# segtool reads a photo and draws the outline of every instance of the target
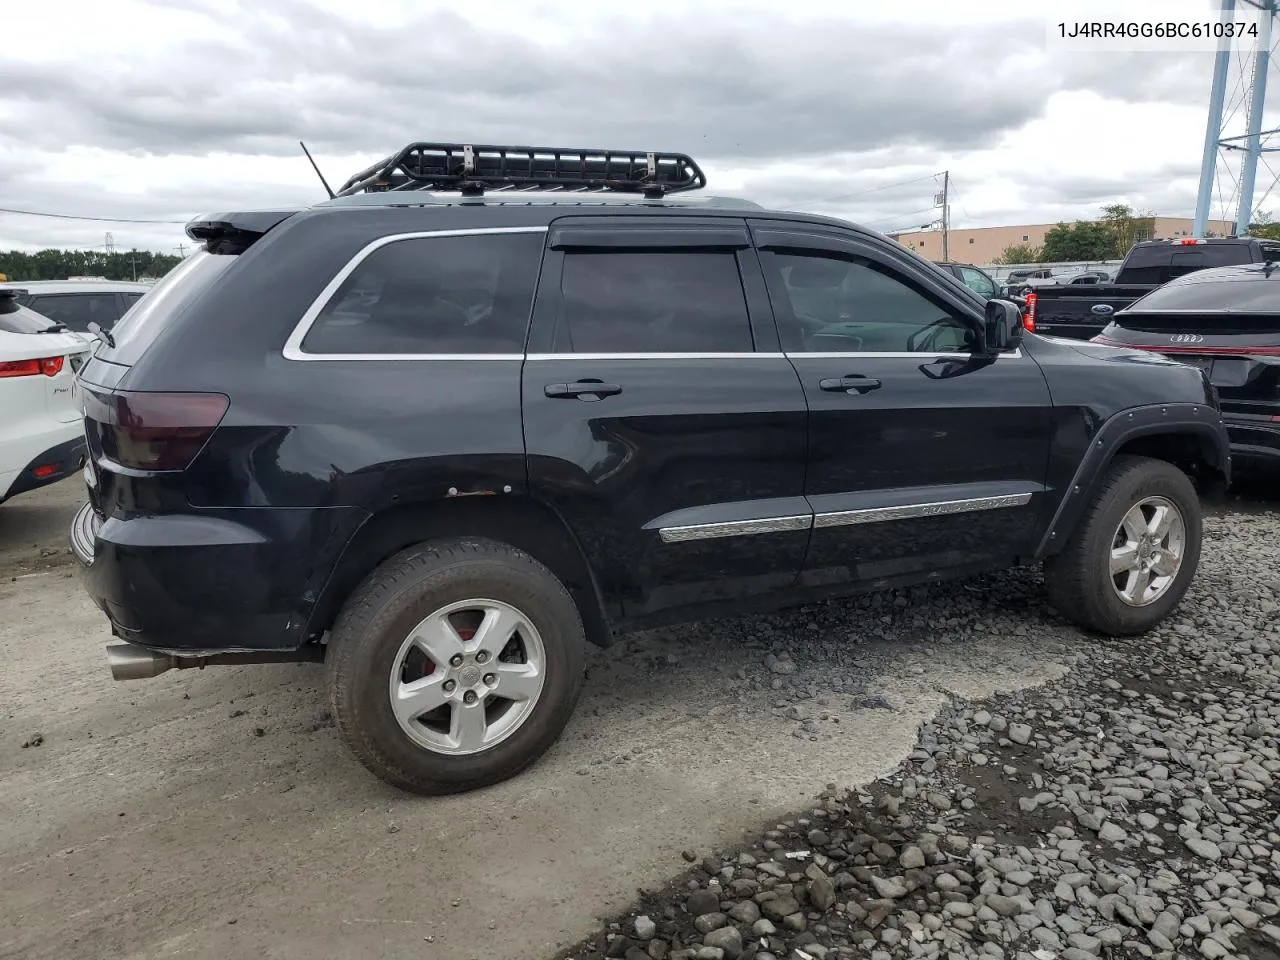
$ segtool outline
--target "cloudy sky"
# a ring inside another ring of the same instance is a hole
[[[773,205],[845,216],[886,232],[927,223],[940,170],[951,170],[955,227],[1050,221],[1092,216],[1103,203],[1123,201],[1156,214],[1190,216],[1194,205],[1212,66],[1210,52],[1091,52],[1046,46],[1046,23],[1110,14],[1110,19],[1216,18],[1208,0],[927,0],[891,4],[873,0],[703,0],[649,5],[661,13],[622,14],[618,4],[525,0],[438,4],[429,0],[62,0],[5,4],[0,65],[0,209],[169,223],[94,222],[0,212],[0,249],[48,246],[102,247],[108,229],[117,247],[172,251],[185,240],[180,223],[201,211],[311,203],[324,196],[296,141],[305,139],[332,182],[416,139],[684,150],[704,164],[714,192],[744,195]],[[1274,178],[1260,167],[1258,198]]]

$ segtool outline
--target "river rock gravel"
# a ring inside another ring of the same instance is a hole
[[[704,858],[662,890],[643,892],[634,909],[605,923],[598,934],[556,956],[576,960],[843,960],[847,958],[1015,958],[1019,960],[1157,958],[1280,960],[1280,514],[1263,512],[1209,517],[1201,572],[1179,610],[1155,633],[1129,640],[1101,640],[1078,633],[1066,675],[1043,686],[975,703],[953,696],[939,714],[921,725],[915,750],[898,769],[872,784],[831,784],[794,816],[764,825],[737,847]],[[803,698],[788,693],[774,706],[777,716],[798,724],[797,736],[839,736]],[[784,693],[801,669],[782,651],[768,655],[760,681]],[[883,696],[858,688],[857,677],[840,677],[854,708],[893,708]],[[1014,572],[994,581],[1018,592],[1038,575]],[[902,610],[913,603],[908,592],[875,600]],[[1040,609],[1040,623],[1052,624],[1053,613]]]

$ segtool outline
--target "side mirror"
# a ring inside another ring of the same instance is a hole
[[[988,350],[993,352],[1014,349],[1021,343],[1023,328],[1021,310],[1013,301],[1002,299],[994,299],[987,302],[985,313],[985,344]]]

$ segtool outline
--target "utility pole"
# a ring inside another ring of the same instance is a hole
[[[934,206],[941,206],[942,210],[941,224],[942,228],[942,261],[949,261],[949,171],[944,171],[944,179],[942,192],[935,195]]]
[[[133,281],[137,282],[137,251],[135,247],[131,252],[130,259],[131,264]]]
[[[185,243],[180,243],[176,248],[179,253],[181,258],[185,258]]]

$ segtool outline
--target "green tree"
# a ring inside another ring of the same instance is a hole
[[[1060,223],[1046,232],[1039,262],[1089,261],[1115,259],[1116,236],[1111,227],[1101,222],[1078,221],[1073,224]]]
[[[1020,243],[1005,247],[995,262],[999,264],[1023,264],[1040,262],[1040,248],[1026,243]]]
[[[178,256],[138,250],[122,251],[109,254],[102,251],[46,249],[34,252],[12,250],[0,253],[0,271],[11,281],[58,280],[76,276],[92,276],[115,280],[149,279],[162,277],[180,261]]]
[[[1259,212],[1249,227],[1249,234],[1254,237],[1272,240],[1280,240],[1280,224],[1275,221],[1269,212]]]
[[[1121,259],[1139,239],[1153,239],[1155,230],[1155,219],[1151,213],[1137,214],[1127,204],[1115,203],[1103,207],[1100,223],[1106,226],[1113,236],[1113,247],[1111,255],[1102,259]]]

